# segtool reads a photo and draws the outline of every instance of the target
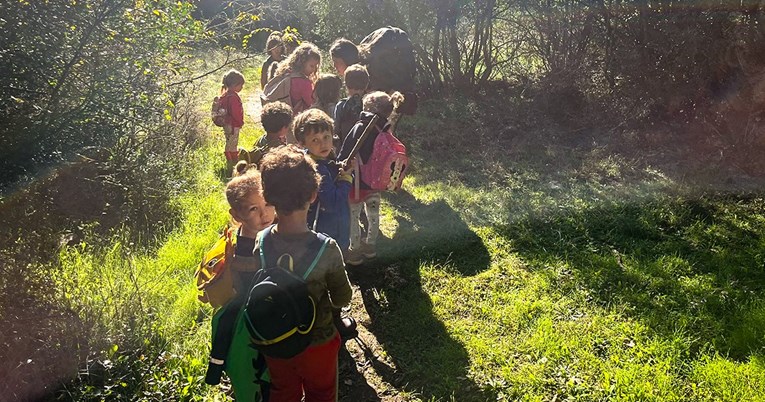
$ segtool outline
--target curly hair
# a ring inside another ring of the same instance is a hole
[[[374,91],[364,96],[363,101],[363,110],[368,112],[377,114],[386,119],[391,115],[393,111],[398,109],[404,100],[404,96],[400,92],[395,92],[390,95],[381,91]]]
[[[296,116],[293,125],[293,133],[295,137],[300,143],[304,143],[305,138],[308,134],[326,131],[333,132],[333,121],[323,110],[313,108],[311,109],[307,109]]]
[[[225,190],[225,196],[231,208],[238,210],[241,206],[241,202],[253,193],[262,194],[262,182],[261,175],[257,168],[254,164],[249,164],[244,161],[239,161],[235,167],[233,172],[234,176],[227,184]]]
[[[261,122],[266,133],[276,133],[284,127],[288,126],[292,123],[293,111],[291,107],[286,103],[277,101],[266,104],[263,108],[261,114]]]
[[[302,73],[304,67],[310,60],[315,59],[321,61],[321,55],[318,47],[312,43],[308,42],[303,42],[285,59],[280,62],[276,71],[276,76],[282,75],[288,72]],[[315,73],[313,77],[307,77],[313,81],[316,81]]]
[[[263,194],[267,203],[274,206],[278,215],[288,215],[294,212],[307,208],[312,197],[318,190],[321,177],[317,171],[317,164],[296,145],[292,144],[274,149],[265,155],[260,165],[263,187]]]

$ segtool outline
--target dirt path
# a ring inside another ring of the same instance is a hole
[[[357,320],[359,334],[358,338],[346,342],[345,347],[341,350],[339,362],[340,368],[340,401],[384,401],[388,402],[413,400],[403,396],[396,387],[383,379],[383,373],[389,378],[397,372],[397,367],[387,356],[375,335],[367,329],[371,323],[370,318],[363,301],[361,288],[358,284],[355,275],[351,275],[354,291],[353,297],[348,314]],[[365,286],[365,291],[373,298],[377,288]],[[355,270],[366,269],[362,265]]]

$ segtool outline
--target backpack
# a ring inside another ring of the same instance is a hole
[[[268,103],[279,101],[283,102],[293,107],[290,95],[291,87],[291,79],[304,76],[301,74],[288,72],[273,78],[267,82],[260,96],[262,105],[266,105]]]
[[[336,130],[335,131],[339,138],[339,143],[338,150],[342,145],[343,141],[359,119],[359,116],[362,111],[362,105],[361,96],[355,95],[357,96],[351,96],[339,102],[336,108],[336,112],[334,117]]]
[[[376,30],[365,37],[359,45],[360,64],[366,65],[370,77],[369,90],[380,90],[385,92],[398,91],[404,95],[404,103],[398,108],[401,113],[409,115],[416,113],[418,100],[415,81],[417,66],[413,46],[406,32],[399,28],[389,26]]]
[[[296,266],[300,267],[307,266],[302,270],[295,269],[291,255],[283,254],[274,264],[269,258],[277,253],[272,248],[271,237],[273,225],[259,233],[261,269],[256,272],[244,309],[243,316],[253,344],[263,354],[270,357],[285,359],[293,357],[305,350],[311,343],[310,331],[313,327],[316,315],[316,301],[310,296],[306,280],[317,264],[329,242],[329,237],[319,234],[311,244],[301,260]],[[279,265],[286,259],[289,265],[286,270]],[[308,264],[304,261],[312,257],[312,261]]]
[[[211,108],[211,117],[214,124],[219,127],[222,127],[229,122],[229,109],[228,111],[229,102],[227,101],[228,95],[214,97]]]
[[[409,164],[409,159],[406,153],[406,147],[391,133],[387,131],[382,131],[377,136],[373,145],[372,151],[366,163],[361,163],[361,159],[359,158],[360,179],[373,190],[388,191],[395,191],[399,189],[408,170]]]
[[[205,255],[195,274],[198,292],[198,298],[201,302],[210,304],[215,308],[222,307],[232,299],[235,295],[232,274],[228,268],[228,264],[233,256],[236,242],[236,230],[228,225],[214,245]]]
[[[249,164],[259,164],[262,158],[265,154],[264,150],[258,147],[254,147],[252,150],[248,150],[239,146],[238,151],[238,161],[245,161]]]

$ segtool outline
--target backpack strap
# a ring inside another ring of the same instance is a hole
[[[315,268],[329,243],[330,238],[320,233],[316,233],[316,238],[309,246],[310,250],[318,247],[318,251],[302,276],[302,279],[305,280]],[[265,248],[270,246],[270,241],[268,240],[272,234],[272,230],[275,225],[273,224],[259,233],[259,252],[261,264],[261,269],[266,269],[268,266],[266,256]],[[289,270],[294,272],[293,258],[289,257]],[[276,266],[281,267],[279,264],[281,260],[284,256],[280,256],[276,263]],[[306,256],[311,254],[308,250],[301,260],[305,260]]]
[[[261,265],[261,269],[266,269],[267,265],[266,262],[264,249],[265,247],[265,241],[266,235],[270,235],[273,228],[276,224],[272,224],[272,225],[262,231],[258,234],[259,254]]]
[[[326,248],[329,243],[330,238],[321,234],[317,233],[317,239],[322,241],[320,248],[316,256],[313,260],[304,274],[302,279],[306,280],[309,275],[313,270],[317,264],[324,252]]]

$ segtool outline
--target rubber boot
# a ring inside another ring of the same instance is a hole
[[[333,322],[339,333],[343,341],[345,341],[358,337],[357,325],[356,321],[352,317],[341,318],[341,309],[337,308],[332,309]]]
[[[225,177],[229,177],[229,178],[234,176],[234,174],[233,170],[238,161],[238,154],[235,152],[225,152],[226,160],[226,170]]]

